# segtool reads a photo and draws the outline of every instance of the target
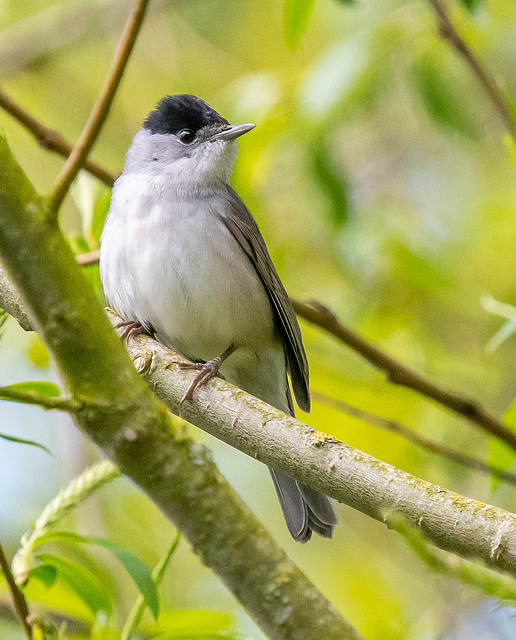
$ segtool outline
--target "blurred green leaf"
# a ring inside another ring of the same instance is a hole
[[[482,4],[483,0],[460,0],[461,3],[470,13],[474,13],[478,7]]]
[[[104,611],[101,611],[97,613],[95,621],[91,629],[91,634],[87,640],[120,640],[120,632],[110,626],[109,620]]]
[[[516,457],[516,454],[512,448],[497,438],[489,438],[489,450],[488,463],[503,471],[509,470]],[[495,491],[503,481],[500,477],[491,475],[491,491]]]
[[[111,552],[119,561],[133,580],[155,618],[159,616],[159,598],[156,584],[152,578],[151,571],[149,567],[137,557],[119,544],[113,542],[102,538],[91,536],[83,536],[72,532],[60,531],[52,531],[43,535],[37,539],[35,546],[39,546],[45,542],[54,541],[60,541],[74,544],[79,543],[91,544],[101,546]]]
[[[57,575],[57,569],[53,566],[49,564],[41,564],[31,570],[29,574],[31,578],[35,578],[41,580],[47,588],[51,588],[55,582]]]
[[[345,224],[348,214],[348,207],[347,184],[333,160],[327,145],[324,139],[320,138],[310,149],[310,156],[313,168],[314,174],[320,186],[327,195],[329,202],[330,219],[334,227],[339,229]]]
[[[299,42],[301,36],[308,26],[309,19],[315,2],[315,0],[285,0],[284,9],[284,22],[285,40],[290,49],[295,49]]]
[[[96,200],[95,203],[91,223],[91,235],[96,246],[99,246],[100,239],[109,208],[111,199],[111,191],[108,189],[104,189]]]
[[[206,639],[223,637],[228,638],[227,635],[222,636],[218,634],[227,630],[232,621],[231,615],[227,613],[204,610],[166,610],[161,612],[157,623],[149,625],[145,628],[146,633],[157,640],[164,640],[184,638],[188,639],[201,638]]]
[[[98,248],[100,237],[109,206],[111,193],[109,189],[107,188],[85,171],[81,171],[73,185],[71,192],[74,201],[81,215],[84,238],[87,245],[83,252]]]
[[[300,86],[299,104],[301,113],[310,119],[311,124],[318,119],[322,120],[327,118],[341,103],[362,81],[364,73],[369,73],[368,63],[370,58],[370,38],[368,33],[361,33],[350,38],[346,38],[326,48],[308,69]]]
[[[50,361],[50,357],[47,349],[42,341],[36,333],[33,333],[26,351],[26,355],[30,362],[39,368],[48,368]]]
[[[5,325],[8,319],[9,315],[4,310],[0,308],[0,338],[2,337],[5,329]]]
[[[477,137],[476,129],[455,93],[446,74],[446,70],[438,65],[430,54],[424,54],[414,62],[413,73],[415,84],[423,100],[424,105],[429,115],[439,126],[448,131],[452,130],[467,138],[473,139]]]
[[[14,436],[8,435],[0,432],[0,438],[11,442],[23,444],[37,447],[43,450],[49,454],[52,455],[51,451],[45,446],[35,441]]]
[[[100,581],[90,572],[80,565],[71,561],[60,558],[50,554],[40,554],[36,557],[45,565],[49,565],[55,568],[59,576],[86,605],[94,614],[100,611],[104,611],[110,615],[112,612],[112,604],[106,591]]]
[[[24,393],[47,397],[60,397],[60,389],[53,383],[45,381],[29,381],[12,384],[4,388]],[[0,393],[0,398],[2,397]]]
[[[399,242],[392,242],[392,252],[395,271],[400,277],[415,288],[425,292],[429,292],[440,295],[451,289],[453,283],[450,277],[435,266],[425,257],[413,251],[405,245]]]

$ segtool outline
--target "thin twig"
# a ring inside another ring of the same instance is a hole
[[[477,458],[467,455],[418,433],[397,421],[389,420],[353,406],[341,400],[326,395],[317,391],[311,391],[311,397],[315,402],[319,402],[363,421],[370,425],[386,430],[402,437],[416,445],[441,457],[450,460],[467,468],[490,475],[510,484],[516,485],[516,474],[501,469],[484,462]]]
[[[439,33],[442,38],[450,43],[450,44],[462,57],[470,68],[481,84],[496,110],[504,122],[512,138],[516,140],[516,124],[512,116],[510,108],[491,74],[475,56],[464,40],[459,34],[450,19],[445,6],[440,0],[428,0],[437,17]]]
[[[77,263],[83,266],[86,266],[98,263],[100,258],[100,250],[95,250],[90,252],[82,254],[76,256]]]
[[[0,543],[0,566],[8,585],[13,601],[14,606],[23,626],[26,635],[28,640],[32,640],[33,636],[31,628],[28,621],[30,614],[27,603],[23,594],[17,586],[1,545]]]
[[[296,300],[292,300],[295,311],[300,317],[329,332],[357,352],[372,364],[385,372],[388,378],[389,382],[409,388],[436,401],[449,409],[462,416],[485,431],[497,437],[516,450],[516,433],[510,429],[472,398],[449,391],[440,387],[394,359],[341,323],[332,311],[317,301],[313,301],[309,304]]]
[[[108,115],[131,53],[133,49],[141,27],[149,0],[137,0],[132,13],[127,21],[113,61],[112,67],[103,87],[91,112],[87,122],[78,140],[58,177],[56,186],[49,200],[48,215],[50,219],[56,219],[58,211],[73,181],[78,173],[95,142]]]
[[[0,387],[0,400],[9,400],[17,402],[21,402],[27,404],[36,405],[48,410],[58,410],[74,412],[81,408],[81,404],[70,398],[64,398],[52,396],[42,396],[32,393],[22,392],[8,386],[6,387]]]
[[[67,159],[73,148],[72,144],[68,142],[60,132],[45,126],[31,114],[18,104],[7,94],[0,87],[0,106],[30,132],[32,133],[42,147],[47,150],[58,154]],[[83,164],[86,170],[105,184],[111,188],[117,176],[98,164],[87,159]]]

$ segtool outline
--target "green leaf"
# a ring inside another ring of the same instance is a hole
[[[301,36],[308,26],[309,19],[314,5],[315,0],[285,0],[284,9],[284,29],[286,42],[289,48],[294,49],[297,47]]]
[[[101,546],[111,552],[119,561],[133,580],[155,618],[159,616],[159,598],[156,584],[152,578],[151,571],[149,567],[136,556],[120,545],[111,541],[101,538],[90,536],[82,536],[75,533],[63,531],[55,531],[46,533],[37,539],[35,546],[39,546],[45,542],[54,541],[59,541],[71,543],[79,543],[92,544]]]
[[[311,148],[311,158],[313,170],[319,184],[326,194],[329,201],[330,219],[334,227],[338,229],[344,225],[347,219],[348,213],[348,200],[345,179],[338,170],[332,158],[326,143],[323,139],[319,139]]]
[[[497,468],[503,471],[508,470],[516,458],[516,454],[512,448],[497,438],[489,438],[489,448],[488,463]],[[502,482],[501,478],[491,475],[491,491],[495,491]]]
[[[157,640],[165,640],[183,638],[193,639],[198,638],[209,639],[207,638],[228,637],[226,636],[217,635],[226,631],[232,621],[232,616],[228,613],[205,610],[166,610],[161,612],[157,623],[147,626],[144,631]]]
[[[41,554],[36,557],[44,564],[54,567],[59,576],[86,605],[94,614],[100,611],[105,611],[109,616],[112,612],[112,604],[106,591],[100,581],[89,571],[80,565],[71,561],[60,558],[50,554]]]
[[[473,139],[477,137],[477,133],[469,116],[463,108],[461,103],[447,80],[446,71],[441,68],[429,54],[425,54],[415,61],[413,71],[415,85],[419,90],[424,105],[430,117],[440,126],[448,131],[452,130],[467,138]]]
[[[28,381],[13,384],[6,387],[6,389],[10,389],[24,393],[33,394],[37,396],[54,397],[60,397],[60,389],[53,383],[45,381]],[[2,397],[0,393],[0,398]]]
[[[47,588],[51,588],[55,582],[57,576],[57,572],[56,568],[52,565],[48,564],[41,564],[31,570],[29,574],[30,578],[36,578],[42,581]]]
[[[482,3],[482,0],[460,0],[461,4],[471,13],[474,13],[477,9]]]
[[[95,202],[91,224],[91,235],[96,245],[99,245],[100,239],[111,201],[111,191],[105,188]]]
[[[8,435],[0,432],[0,438],[8,441],[37,447],[45,451],[49,454],[52,455],[51,451],[46,447],[40,443],[35,441],[14,436]]]
[[[0,339],[3,335],[5,327],[5,323],[7,322],[9,315],[4,310],[0,308]]]

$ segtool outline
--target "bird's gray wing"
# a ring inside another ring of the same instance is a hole
[[[270,298],[280,332],[283,337],[287,362],[292,382],[292,387],[298,404],[303,411],[310,411],[309,382],[308,364],[297,319],[291,303],[273,264],[260,231],[253,217],[243,202],[232,188],[228,186],[226,194],[231,207],[224,208],[228,213],[223,214],[223,222],[245,252],[256,269]]]

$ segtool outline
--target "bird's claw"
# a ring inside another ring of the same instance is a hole
[[[196,370],[198,373],[183,396],[179,404],[179,410],[180,414],[183,405],[185,401],[191,401],[197,389],[208,383],[211,379],[217,376],[222,360],[219,356],[204,363],[180,363],[179,366],[182,369]]]
[[[115,325],[115,328],[118,332],[121,338],[126,342],[132,337],[145,333],[145,329],[139,322],[135,321],[121,321]]]

